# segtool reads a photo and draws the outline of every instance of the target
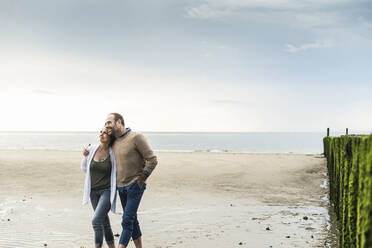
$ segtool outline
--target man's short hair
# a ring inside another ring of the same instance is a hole
[[[125,126],[125,123],[122,115],[118,113],[114,112],[109,114],[114,116],[114,118],[115,122],[119,120],[120,120],[123,126]]]

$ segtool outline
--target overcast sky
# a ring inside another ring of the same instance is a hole
[[[116,111],[122,113],[128,126],[141,131],[324,131],[328,126],[337,131],[345,129],[372,131],[372,2],[356,0],[163,0],[152,1],[136,0],[86,1],[66,0],[62,1],[42,0],[0,0],[0,95],[1,113],[0,130],[83,131],[95,131],[101,128],[108,112]]]

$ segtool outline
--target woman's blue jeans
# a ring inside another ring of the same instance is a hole
[[[114,238],[109,219],[108,214],[111,208],[110,197],[110,193],[111,191],[109,187],[108,189],[98,190],[91,190],[90,197],[91,203],[94,210],[94,214],[92,220],[92,225],[94,230],[95,238],[95,247],[102,247],[103,241],[103,236],[104,236],[107,244],[114,244]]]
[[[137,217],[137,211],[143,194],[146,187],[146,183],[140,189],[136,181],[128,186],[122,187],[117,187],[123,210],[122,224],[122,232],[120,238],[119,244],[123,244],[123,245],[127,246],[131,237],[134,241],[142,236],[142,235]]]

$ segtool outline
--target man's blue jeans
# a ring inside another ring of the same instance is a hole
[[[117,188],[122,206],[123,210],[122,224],[122,231],[119,243],[127,246],[131,238],[135,240],[142,236],[142,235],[137,217],[137,211],[143,194],[146,187],[146,183],[140,189],[136,181],[131,184],[127,186],[123,187],[117,187]]]

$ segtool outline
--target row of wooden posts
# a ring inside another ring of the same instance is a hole
[[[330,128],[327,128],[327,137],[329,137],[330,132]],[[348,128],[346,128],[346,135],[348,135]]]

